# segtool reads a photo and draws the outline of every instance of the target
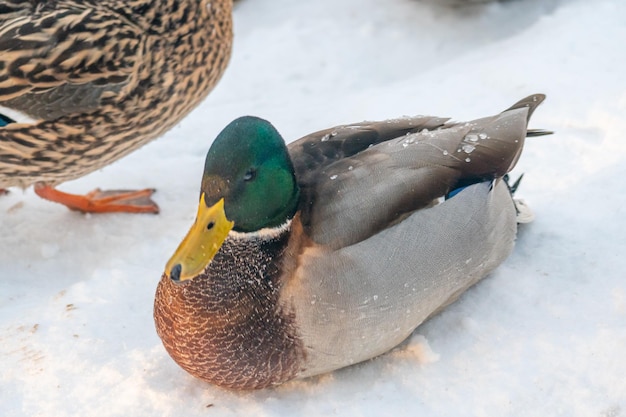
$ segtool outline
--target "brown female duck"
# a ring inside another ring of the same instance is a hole
[[[230,56],[232,39],[232,0],[8,0],[0,2],[0,107],[0,179],[0,188],[16,186],[24,188],[34,184],[38,195],[64,204],[73,209],[88,212],[116,211],[158,212],[158,207],[148,198],[153,190],[104,192],[97,190],[85,196],[65,194],[53,188],[60,183],[80,177],[116,160],[157,137],[177,123],[209,93],[225,70]]]

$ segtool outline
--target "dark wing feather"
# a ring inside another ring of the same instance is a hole
[[[474,182],[501,177],[515,165],[523,146],[529,113],[541,102],[543,96],[535,96],[539,99],[529,108],[524,101],[498,115],[465,123],[442,123],[447,119],[419,117],[413,120],[369,123],[360,126],[348,141],[360,144],[349,152],[343,151],[346,146],[340,143],[333,146],[321,141],[322,136],[334,130],[325,131],[295,142],[289,147],[302,191],[301,218],[306,231],[315,242],[337,248],[357,243],[401,220],[413,211],[432,205],[438,199],[463,182]],[[396,123],[404,124],[403,128],[388,131],[386,126]],[[336,129],[338,138],[345,128]],[[386,131],[386,135],[371,134],[379,131]],[[409,130],[409,124],[420,127]]]
[[[315,215],[313,211],[320,206],[320,197],[324,199],[324,180],[330,178],[333,174],[328,172],[346,171],[367,162],[353,158],[366,150],[378,144],[419,131],[436,129],[444,125],[449,118],[419,117],[404,118],[379,122],[365,122],[335,127],[310,134],[288,145],[289,152],[293,162],[301,195],[300,199],[301,203],[300,209],[302,222],[311,235],[310,229],[317,226],[311,223]]]
[[[301,185],[306,185],[310,178],[314,179],[321,170],[338,161],[353,156],[374,145],[399,137],[424,130],[432,130],[442,126],[450,119],[444,118],[418,116],[416,117],[397,119],[380,122],[365,122],[335,127],[310,134],[288,145],[289,152],[295,165],[296,174]]]

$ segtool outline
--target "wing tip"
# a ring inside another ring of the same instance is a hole
[[[504,112],[517,109],[524,108],[528,108],[527,121],[529,120],[536,109],[546,98],[546,95],[541,93],[537,93],[526,97],[520,100],[504,111]]]

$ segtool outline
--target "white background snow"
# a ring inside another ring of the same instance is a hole
[[[62,190],[82,193],[94,188],[157,188],[161,215],[83,215],[37,198],[31,190],[15,190],[0,199],[0,416],[330,416],[626,416],[626,3],[622,0],[519,0],[456,11],[413,0],[242,0],[235,8],[235,48],[231,63],[220,84],[200,107],[165,136],[99,172],[61,186]],[[271,120],[288,141],[332,125],[413,114],[430,114],[464,120],[497,113],[524,96],[541,91],[549,96],[534,116],[530,127],[554,130],[556,135],[529,139],[515,173],[526,173],[519,193],[535,211],[536,221],[521,228],[514,253],[499,269],[439,315],[418,328],[408,343],[377,359],[319,377],[289,383],[273,390],[244,393],[224,391],[190,377],[168,357],[154,330],[152,315],[153,294],[165,263],[192,222],[205,153],[219,130],[238,115],[254,114]]]

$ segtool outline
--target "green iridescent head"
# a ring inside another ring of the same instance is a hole
[[[192,279],[202,273],[221,247],[231,230],[239,232],[254,232],[263,229],[281,226],[294,216],[298,205],[299,190],[291,160],[282,137],[270,123],[260,118],[246,116],[231,122],[216,138],[207,155],[202,181],[200,198],[196,220],[174,254],[166,264],[166,274],[174,281],[180,282]]]
[[[234,120],[218,135],[207,154],[201,188],[207,206],[212,206],[223,198],[226,218],[234,223],[233,231],[250,232],[282,225],[295,214],[297,208],[299,193],[293,166],[284,141],[280,134],[268,121],[256,117],[246,116]]]

